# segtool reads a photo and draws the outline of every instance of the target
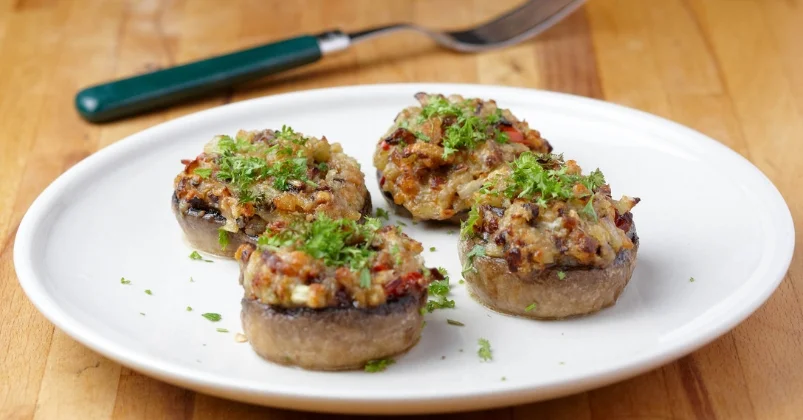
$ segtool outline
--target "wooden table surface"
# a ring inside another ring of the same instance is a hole
[[[74,93],[83,86],[309,31],[314,32],[337,26],[348,30],[405,19],[440,28],[471,24],[515,5],[515,0],[318,1],[112,0],[0,0],[0,419],[133,418],[214,418],[325,419],[333,417],[245,405],[194,393],[139,375],[84,348],[48,323],[27,300],[16,281],[11,252],[19,221],[34,198],[59,174],[94,151],[137,131],[190,112],[248,98],[319,87],[388,82],[432,81],[495,84],[540,88],[599,98],[641,109],[686,124],[719,140],[752,161],[778,186],[799,223],[803,210],[803,0],[593,0],[569,18],[536,39],[508,49],[477,55],[460,55],[440,50],[418,35],[398,35],[367,43],[310,67],[194,103],[100,127],[82,122],[71,107]],[[450,417],[481,419],[503,418],[632,419],[673,418],[768,419],[803,418],[803,262],[799,248],[786,279],[766,304],[736,329],[689,356],[639,377],[600,389],[551,401]]]

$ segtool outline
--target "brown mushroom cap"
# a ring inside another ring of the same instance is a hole
[[[539,319],[555,319],[590,314],[615,304],[631,277],[636,264],[636,257],[639,243],[634,224],[627,233],[635,246],[631,249],[621,249],[612,264],[607,268],[554,267],[527,273],[511,272],[506,261],[501,258],[482,256],[474,256],[473,263],[476,271],[465,272],[464,277],[471,295],[482,304],[496,311],[513,315]],[[460,239],[459,246],[459,256],[462,264],[466,265],[468,252],[476,245],[482,242],[478,238]],[[564,273],[563,279],[559,278],[559,271]]]
[[[369,361],[390,357],[407,351],[419,341],[423,327],[423,316],[420,309],[426,305],[426,289],[373,308],[338,307],[321,309],[299,308],[285,308],[263,304],[256,300],[243,298],[241,316],[244,330],[255,352],[267,360],[286,365],[294,365],[313,370],[339,370],[360,369]]]

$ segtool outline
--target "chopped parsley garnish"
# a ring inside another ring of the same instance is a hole
[[[402,264],[402,258],[400,252],[400,250],[397,244],[393,244],[390,249],[390,252],[394,259],[394,263],[398,266]]]
[[[470,272],[476,272],[476,269],[473,264],[475,257],[480,256],[485,256],[485,249],[482,245],[476,244],[466,255],[467,261],[462,270],[461,274],[465,275],[465,273]]]
[[[566,275],[567,274],[563,271],[558,271],[557,274],[558,279],[561,280],[565,279]]]
[[[489,140],[489,132],[493,134],[494,139],[501,143],[505,143],[510,139],[494,127],[503,120],[500,110],[486,117],[482,118],[476,115],[469,105],[471,101],[466,101],[462,104],[455,104],[441,96],[434,95],[429,97],[427,105],[423,106],[419,119],[419,123],[433,117],[452,117],[455,121],[444,131],[442,142],[444,150],[443,159],[461,149],[472,150],[479,144]],[[413,132],[417,137],[429,142],[429,137],[422,137],[423,133]]]
[[[371,285],[371,281],[370,270],[367,268],[363,268],[360,272],[360,287],[365,288],[369,288]]]
[[[537,305],[535,304],[537,303],[532,303],[525,308],[525,312],[529,312],[535,309]]]
[[[474,231],[474,227],[479,219],[479,211],[477,206],[472,206],[469,212],[466,220],[461,224],[461,228],[460,232],[462,237],[468,237],[473,235]]]
[[[201,316],[212,322],[217,322],[221,320],[222,318],[223,317],[219,314],[215,313],[205,313],[201,315]]]
[[[397,220],[396,223],[397,225],[407,227],[408,225],[402,221],[401,220]]]
[[[458,116],[463,114],[463,110],[455,104],[452,103],[447,99],[441,96],[433,95],[428,98],[429,100],[426,106],[422,106],[421,117],[422,122],[434,116]]]
[[[307,140],[304,136],[296,132],[289,126],[283,125],[281,131],[277,131],[276,134],[277,138],[289,141],[299,145],[304,145]]]
[[[375,216],[378,220],[380,218],[387,220],[389,220],[389,215],[387,211],[382,208],[376,208],[375,211]]]
[[[222,229],[218,229],[218,242],[221,250],[225,250],[226,248],[229,244],[229,238],[228,233],[227,231]]]
[[[364,367],[365,372],[374,373],[380,372],[386,370],[388,366],[389,366],[395,363],[395,360],[391,358],[387,358],[385,359],[381,359],[368,361]]]
[[[209,168],[195,168],[193,171],[194,174],[199,176],[204,179],[208,178],[211,174],[213,169]]]
[[[431,138],[424,133],[420,131],[416,131],[412,133],[414,134],[416,138],[423,140],[421,141],[430,142],[431,140]]]
[[[121,277],[120,282],[121,284],[126,285],[130,285],[131,283],[131,281],[126,279],[123,277]]]
[[[207,262],[214,262],[211,260],[204,259],[202,255],[196,251],[194,250],[189,256],[190,259],[195,260]]]
[[[604,176],[598,169],[588,175],[574,174],[568,174],[562,156],[546,154],[538,156],[530,152],[525,152],[511,163],[512,172],[507,187],[502,191],[507,198],[519,198],[534,199],[536,203],[544,207],[549,199],[569,199],[575,197],[573,187],[577,184],[582,184],[587,191],[585,196],[593,197],[594,191],[606,183]],[[588,213],[593,212],[593,202],[589,210],[583,210]]]
[[[496,124],[503,121],[504,117],[501,109],[497,108],[494,112],[494,113],[488,116],[487,119],[488,123],[492,124]]]
[[[284,156],[292,156],[294,151],[292,147],[288,146],[280,147],[279,148],[277,144],[277,155]]]
[[[447,324],[457,326],[466,326],[463,323],[455,320],[449,319],[447,319]]]
[[[488,361],[492,360],[492,352],[490,344],[488,340],[481,337],[478,341],[480,347],[477,353],[482,361]]]
[[[449,281],[446,277],[442,280],[434,280],[429,286],[429,294],[437,296],[444,296],[448,294],[450,290]]]
[[[689,282],[693,282],[695,281],[694,277],[690,277]]]
[[[147,289],[143,292],[148,295],[152,295],[153,294],[151,290],[149,289]]]
[[[274,176],[273,187],[281,191],[286,191],[291,188],[289,181],[294,180],[299,180],[303,182],[309,182],[306,175],[307,169],[307,158],[302,156],[280,161],[268,171],[268,176]]]
[[[461,285],[465,283],[464,279],[460,279],[458,282],[458,284],[462,284]]]
[[[426,311],[430,313],[436,309],[453,308],[455,307],[455,302],[446,298],[450,291],[449,278],[445,269],[439,266],[438,271],[444,276],[443,280],[433,280],[428,287],[428,294],[432,299],[428,300],[426,306]]]
[[[232,154],[242,152],[246,152],[250,150],[253,145],[244,138],[239,137],[238,136],[236,140],[231,137],[227,135],[220,135],[217,143],[217,147],[220,152],[226,154]]]
[[[486,127],[483,120],[476,116],[472,115],[461,115],[454,124],[450,125],[444,133],[443,144],[444,149],[443,158],[447,158],[460,149],[464,149],[471,150],[477,147],[478,144],[487,140]]]
[[[436,252],[437,248],[436,250],[436,247],[432,246],[434,247],[430,247],[429,250],[431,252]]]
[[[143,316],[147,315],[143,312],[140,312],[138,313],[142,316]]]
[[[251,202],[255,199],[249,189],[257,181],[267,177],[269,168],[268,164],[264,159],[254,156],[246,156],[224,153],[219,160],[219,169],[216,176],[219,180],[232,184],[238,194],[240,201],[245,202]]]
[[[503,144],[505,144],[509,142],[509,136],[506,132],[498,130],[495,130],[495,139],[498,143]]]
[[[356,272],[368,268],[369,261],[376,253],[372,245],[373,236],[381,224],[377,219],[367,218],[365,222],[361,224],[349,219],[332,219],[324,214],[318,214],[315,220],[310,223],[296,223],[277,233],[269,233],[259,238],[258,243],[261,247],[273,250],[284,248],[289,248],[307,253],[314,258],[322,260],[328,266],[346,266]],[[398,246],[395,246],[397,251],[397,260],[402,259],[398,253]]]
[[[228,333],[229,331],[228,329],[224,328],[217,328],[216,331],[222,333]]]
[[[586,205],[583,207],[582,212],[586,215],[591,219],[595,221],[598,221],[598,217],[596,212],[593,206],[593,194],[589,199]]]
[[[294,149],[288,142],[298,145],[304,145],[308,139],[284,125],[282,130],[276,132],[276,137],[281,143],[267,148],[260,148],[247,140],[238,138],[236,141],[227,136],[223,136],[218,140],[217,148],[221,154],[217,161],[219,168],[215,176],[220,180],[229,183],[234,189],[240,201],[244,203],[256,201],[262,197],[255,196],[251,188],[255,183],[273,177],[272,187],[278,190],[287,192],[293,185],[291,181],[313,184],[307,177],[307,170],[308,160],[301,149],[294,156]],[[275,152],[276,158],[275,162],[269,164],[267,159],[268,155]],[[246,156],[247,151],[253,154]]]
[[[187,312],[193,311],[193,308],[191,306],[187,306],[186,309]]]

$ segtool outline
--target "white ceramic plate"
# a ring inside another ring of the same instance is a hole
[[[13,259],[21,284],[34,305],[55,325],[90,348],[136,370],[174,384],[236,400],[306,410],[358,413],[415,413],[476,409],[534,401],[584,390],[638,374],[689,353],[735,326],[766,300],[779,284],[789,265],[795,243],[791,214],[777,190],[756,168],[731,150],[692,130],[647,114],[594,100],[533,90],[487,86],[422,84],[346,87],[273,96],[211,109],[145,130],[96,153],[65,173],[43,192],[27,212],[18,232]],[[236,263],[216,258],[213,264],[193,260],[170,209],[173,177],[182,169],[180,159],[194,157],[214,134],[233,134],[239,129],[277,128],[286,123],[302,132],[342,143],[346,152],[360,160],[375,204],[385,207],[373,177],[372,155],[375,143],[401,108],[415,103],[412,95],[420,90],[492,98],[541,131],[557,150],[578,161],[587,171],[600,166],[615,192],[643,198],[633,212],[642,241],[635,275],[616,306],[589,317],[562,321],[540,322],[499,315],[474,302],[458,282],[460,271],[453,228],[434,229],[408,223],[406,232],[437,252],[424,251],[429,265],[446,267],[453,278],[456,309],[432,312],[420,343],[383,373],[320,373],[279,366],[259,359],[247,344],[237,343],[241,291]],[[476,354],[480,336],[490,340],[494,360],[483,364]],[[205,312],[222,313],[223,321],[213,324],[200,316]],[[465,327],[447,326],[446,317],[464,322]],[[121,276],[132,281],[122,286]]]

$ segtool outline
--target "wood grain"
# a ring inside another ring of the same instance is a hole
[[[305,68],[267,78],[212,97],[99,127],[82,122],[72,109],[72,97],[78,88],[111,78],[135,74],[296,34],[339,27],[347,31],[406,19],[439,28],[465,26],[512,7],[516,0],[417,0],[402,2],[311,0],[291,2],[188,0],[0,0],[0,303],[0,418],[24,419],[37,418],[337,419],[348,418],[251,406],[193,393],[143,376],[95,354],[58,331],[35,310],[18,287],[11,260],[14,237],[22,215],[38,193],[59,174],[89,154],[132,133],[176,117],[232,101],[296,90],[353,84],[420,81],[483,83],[541,88],[604,99],[667,117],[714,137],[752,161],[772,179],[786,199],[796,220],[803,214],[803,51],[803,3],[799,0],[595,0],[538,38],[506,49],[475,55],[448,53],[416,34],[401,34],[356,46],[350,51]],[[670,419],[803,419],[803,308],[803,263],[798,249],[786,279],[769,301],[744,323],[711,344],[675,362],[635,378],[603,388],[555,400],[489,411],[428,417],[484,419]]]

